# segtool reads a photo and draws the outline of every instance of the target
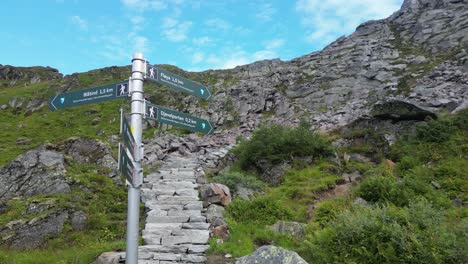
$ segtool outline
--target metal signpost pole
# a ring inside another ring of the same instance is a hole
[[[138,260],[138,249],[139,227],[139,215],[140,193],[140,188],[142,180],[141,161],[139,160],[135,162],[136,177],[134,177],[134,182],[129,184],[128,189],[128,205],[127,228],[126,262],[128,264],[137,264]],[[143,85],[145,69],[145,62],[141,53],[135,53],[132,60],[131,96],[131,127],[137,146],[141,146],[142,138],[143,103],[144,102],[143,91]]]

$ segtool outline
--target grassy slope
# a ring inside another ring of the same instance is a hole
[[[385,162],[377,166],[353,162],[346,163],[339,169],[328,160],[316,161],[316,165],[291,169],[285,176],[284,182],[280,186],[266,188],[263,194],[249,202],[234,200],[227,210],[227,217],[231,230],[231,238],[219,246],[214,238],[211,242],[211,254],[231,254],[236,257],[248,254],[254,251],[256,247],[266,244],[274,244],[299,252],[304,258],[312,263],[395,263],[399,262],[412,263],[462,263],[468,254],[463,242],[466,238],[467,212],[466,207],[457,207],[449,200],[454,199],[467,200],[468,170],[467,164],[468,130],[468,110],[455,116],[442,116],[439,120],[429,122],[418,127],[417,133],[400,139],[387,157],[396,161],[396,169],[392,169]],[[335,181],[342,172],[352,172],[357,170],[365,175],[364,181],[348,195],[320,203],[310,220],[306,214],[309,206],[327,189],[334,186]],[[307,236],[305,240],[273,233],[266,227],[278,220],[302,221],[308,223]],[[370,203],[368,208],[352,203],[357,196],[365,197]],[[226,181],[226,176],[213,177],[213,181]],[[440,185],[441,189],[433,188],[434,183]],[[367,150],[376,146],[366,146]],[[238,169],[238,173],[246,173]],[[254,223],[250,219],[258,219]]]
[[[0,249],[0,263],[89,263],[101,252],[124,247],[126,211],[126,188],[122,186],[117,186],[107,177],[108,171],[100,167],[71,164],[67,169],[67,176],[72,182],[72,193],[64,195],[43,195],[27,198],[19,197],[8,201],[8,208],[6,213],[0,215],[0,227],[12,220],[29,220],[53,212],[65,209],[72,211],[83,210],[88,216],[86,230],[78,232],[72,231],[71,224],[67,222],[62,233],[59,237],[50,239],[40,250],[26,251],[13,251],[4,249]],[[46,107],[30,115],[26,114],[24,108],[31,98],[48,98],[55,93],[57,87],[68,83],[63,81],[48,81],[27,85],[20,83],[13,87],[0,88],[0,105],[7,104],[11,97],[20,97],[25,99],[22,110],[16,111],[10,108],[2,112],[0,119],[3,128],[0,132],[0,147],[2,151],[0,158],[0,165],[4,165],[25,151],[45,143],[57,144],[70,137],[82,137],[95,138],[105,141],[113,134],[118,134],[119,127],[119,108],[125,101],[120,100],[78,107],[52,112]],[[78,75],[79,89],[89,86],[95,86],[122,80],[119,72],[125,69],[118,69],[117,72],[98,75],[95,71]],[[33,215],[27,213],[26,205],[33,201],[41,203],[47,202],[53,205],[50,209],[39,214]],[[16,140],[19,136],[30,139],[31,143],[25,146],[16,146]],[[109,145],[115,150],[117,146]]]

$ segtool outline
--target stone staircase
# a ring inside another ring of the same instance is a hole
[[[205,252],[208,248],[209,226],[203,213],[203,204],[199,198],[197,178],[202,172],[195,155],[184,157],[175,154],[171,154],[158,172],[145,176],[144,184],[141,190],[141,198],[148,212],[146,218],[145,228],[142,232],[145,245],[139,247],[139,264],[199,263],[206,263]]]

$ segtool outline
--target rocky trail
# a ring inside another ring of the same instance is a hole
[[[208,248],[209,228],[203,208],[203,203],[199,198],[197,178],[202,176],[202,170],[195,155],[190,155],[186,158],[174,153],[167,157],[166,161],[158,171],[147,175],[141,193],[147,212],[144,229],[142,233],[145,245],[139,247],[139,263],[152,264],[187,263],[206,263],[206,258],[204,254]]]

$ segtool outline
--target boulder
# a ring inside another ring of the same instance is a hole
[[[281,233],[281,234],[290,235],[296,238],[303,238],[305,235],[305,229],[306,225],[305,223],[293,222],[278,221],[278,222],[271,226],[269,226],[269,229],[273,231]]]
[[[64,151],[69,155],[76,161],[81,164],[95,164],[110,169],[109,177],[113,179],[116,184],[120,185],[121,183],[120,177],[118,176],[117,169],[117,161],[113,158],[111,148],[105,144],[99,141],[93,139],[81,138],[71,138],[66,141],[64,148]]]
[[[104,252],[106,253],[102,253],[92,264],[116,264],[125,263],[125,252]]]
[[[224,217],[224,207],[214,204],[209,205],[206,212],[206,217],[208,222],[211,223],[215,222],[216,219],[223,219]]]
[[[86,214],[82,211],[77,211],[75,212],[74,212],[71,218],[71,222],[73,230],[76,231],[80,231],[85,229],[87,218]]]
[[[8,223],[4,228],[0,228],[0,243],[12,249],[30,249],[37,248],[44,245],[44,241],[49,238],[58,235],[62,230],[65,223],[68,218],[68,212],[64,211],[54,213],[33,219],[27,222],[20,220]]]
[[[221,225],[216,227],[212,230],[213,236],[220,238],[225,241],[228,239],[230,234],[229,229],[227,225]]]
[[[295,252],[286,250],[282,248],[269,245],[271,246],[263,246],[259,248],[253,253],[249,255],[240,258],[234,263],[239,264],[250,264],[254,263],[259,264],[283,264],[287,263],[302,264],[307,264],[307,262],[303,259]]]
[[[205,186],[205,190],[203,193],[203,199],[205,206],[207,206],[211,204],[216,204],[224,206],[227,206],[231,201],[231,196],[230,191],[228,187],[222,184],[216,183],[210,183],[206,188]]]
[[[275,186],[279,185],[282,181],[283,176],[287,170],[289,170],[292,166],[287,163],[280,163],[282,164],[272,165],[267,165],[263,164],[261,167],[263,172],[260,177],[262,180],[268,183],[273,186]]]
[[[435,114],[416,105],[402,100],[391,99],[389,100],[385,100],[374,105],[371,111],[371,115],[376,118],[383,119],[389,119],[395,121],[414,120],[418,120],[423,121],[428,117],[436,119],[437,117]]]
[[[43,146],[37,148],[20,155],[14,160],[0,169],[0,199],[9,199],[18,196],[30,196],[42,194],[71,193],[70,187],[65,177],[64,156],[60,153],[54,151],[48,150]]]

